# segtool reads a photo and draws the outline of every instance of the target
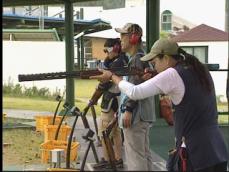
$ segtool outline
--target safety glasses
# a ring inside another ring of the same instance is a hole
[[[105,47],[104,49],[104,53],[109,53],[113,51],[113,47]]]

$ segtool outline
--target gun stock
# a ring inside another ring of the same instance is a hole
[[[109,136],[112,130],[115,126],[116,125],[117,125],[118,120],[118,116],[116,115],[108,125],[106,129],[106,132],[108,136]]]
[[[116,171],[115,159],[115,155],[112,144],[110,137],[110,134],[113,128],[117,123],[118,119],[118,116],[115,116],[112,120],[108,125],[106,129],[107,130],[102,131],[102,133],[104,141],[107,151],[109,159],[109,162],[111,166],[113,169],[114,170]]]
[[[112,143],[106,130],[102,131],[102,133],[105,145],[107,150],[109,161],[110,164],[114,171],[116,171],[115,158],[115,154],[113,148]]]
[[[67,72],[63,72],[47,73],[29,74],[19,74],[18,77],[19,82],[28,81],[47,80],[59,79],[74,78],[89,79],[90,76],[94,76],[102,74],[98,69],[94,69],[90,70],[83,70]],[[140,69],[136,68],[124,67],[118,67],[116,68],[110,68],[109,70],[119,76],[138,75],[143,75],[144,73],[144,71]],[[155,73],[155,70],[154,72],[151,73]]]
[[[91,98],[89,101],[89,106],[91,106],[97,104],[98,99],[102,96],[103,92],[104,91],[98,88],[97,87]]]

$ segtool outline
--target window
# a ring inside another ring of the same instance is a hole
[[[171,23],[171,14],[163,14],[162,17],[162,22],[165,23]]]
[[[90,39],[84,38],[84,43],[85,57],[86,60],[90,60],[93,59],[92,56],[92,43]]]
[[[204,63],[208,63],[208,47],[206,46],[198,46],[192,47],[194,46],[190,47],[188,46],[184,46],[180,48],[182,48],[182,49],[186,51],[186,52],[195,56],[200,60],[200,62]]]
[[[163,11],[163,12],[161,16],[161,27],[162,31],[171,31],[172,29],[172,15],[171,11],[167,10]]]

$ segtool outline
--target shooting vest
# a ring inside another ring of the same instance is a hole
[[[131,124],[135,124],[139,122],[140,121],[148,122],[151,123],[155,121],[155,112],[154,97],[149,97],[144,99],[135,101],[136,103],[135,105],[131,107],[133,109],[132,113]],[[129,56],[129,61],[128,66],[131,67],[135,67],[139,68],[144,69],[147,67],[150,67],[148,62],[143,62],[139,59],[144,56],[145,52],[141,49],[139,49],[135,55],[130,57]],[[126,94],[122,93],[121,94],[120,99],[120,103],[118,115],[119,117],[119,127],[122,128],[123,128],[123,116],[127,108],[128,101],[130,100]],[[140,83],[140,79],[137,80],[136,81],[134,76],[124,76],[123,79],[136,85],[141,83],[145,81],[142,80]]]
[[[181,137],[184,136],[187,150],[193,169],[197,170],[209,167],[221,162],[228,161],[228,155],[224,141],[217,122],[217,114],[216,99],[214,89],[210,93],[206,91],[203,91],[203,89],[199,83],[196,75],[188,68],[179,64],[174,67],[182,79],[184,83],[185,88],[185,92],[184,96],[182,100],[179,105],[174,105],[175,110],[174,114],[175,130],[175,134],[177,142],[177,146],[181,144]],[[211,82],[212,88],[214,86],[212,79],[209,72],[209,77]]]
[[[109,81],[110,83],[106,89],[106,91],[104,91],[101,104],[101,111],[105,113],[107,113],[112,109],[115,113],[118,109],[118,100],[117,96],[121,95],[120,94],[120,91],[117,85]],[[127,56],[123,53],[122,53],[116,58],[111,60],[110,59],[108,63],[107,61],[106,68],[109,69],[109,68],[122,67],[127,66],[128,60]]]

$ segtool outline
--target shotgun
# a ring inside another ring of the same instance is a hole
[[[67,72],[61,72],[47,73],[29,74],[19,74],[18,77],[19,82],[28,81],[47,80],[59,79],[74,78],[89,79],[90,76],[94,76],[102,74],[98,69],[93,69],[89,70],[79,70]],[[144,74],[144,70],[138,68],[132,67],[114,67],[116,68],[111,68],[108,70],[119,76],[120,76],[139,75],[141,75],[140,76]],[[154,70],[150,71],[148,71],[154,75],[156,75],[156,71]]]
[[[115,172],[116,170],[116,166],[115,162],[116,158],[115,160],[115,155],[112,144],[110,137],[110,134],[112,130],[115,126],[116,125],[117,125],[118,118],[117,114],[108,125],[107,127],[103,132],[102,130],[102,134],[104,141],[107,151],[110,165],[111,165],[111,167]]]

